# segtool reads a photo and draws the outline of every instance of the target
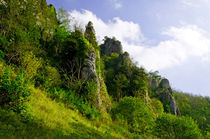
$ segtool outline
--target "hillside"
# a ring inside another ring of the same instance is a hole
[[[99,45],[97,41],[93,23],[90,21],[86,26],[84,31],[78,27],[72,28],[69,25],[68,12],[63,9],[56,11],[53,5],[47,5],[46,0],[0,0],[0,7],[0,102],[0,138],[111,138],[176,138],[181,139],[185,138],[194,139],[210,138],[209,123],[210,102],[208,98],[192,96],[185,94],[176,92],[170,85],[169,80],[158,75],[158,72],[148,72],[143,67],[139,67],[131,59],[128,53],[123,51],[121,42],[114,38],[105,37],[103,44]]]

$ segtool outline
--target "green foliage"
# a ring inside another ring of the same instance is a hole
[[[66,45],[64,47],[64,43],[65,45],[66,43],[67,38],[70,36],[70,32],[65,29],[65,27],[61,27],[63,26],[56,28],[53,37],[54,40],[51,45],[53,46],[49,46],[48,51],[51,57],[52,56],[56,56],[60,54],[60,52],[61,54],[63,50],[61,49],[67,47]]]
[[[75,111],[65,107],[62,104],[52,100],[50,98],[46,97],[45,93],[38,89],[34,89],[34,93],[32,94],[31,99],[29,103],[31,106],[30,114],[33,120],[25,122],[23,122],[19,114],[15,113],[16,112],[4,110],[0,108],[0,138],[59,138],[70,138],[68,139],[87,138],[93,139],[97,138],[112,139],[117,139],[121,138],[123,139],[132,138],[132,134],[124,128],[116,124],[106,124],[99,120],[90,120],[86,118],[79,113]]]
[[[58,68],[53,67],[48,64],[46,65],[45,65],[39,69],[37,74],[35,78],[36,78],[36,83],[35,85],[40,87],[44,87],[47,90],[52,89],[50,88],[58,87],[62,84],[61,77],[61,76],[58,70],[56,69]]]
[[[48,86],[49,87],[55,87],[60,85],[61,83],[61,79],[60,75],[58,71],[55,67],[50,66],[46,66],[45,69],[46,70],[45,73],[46,74],[45,79],[45,83],[44,83],[47,89]]]
[[[59,34],[53,37],[59,41],[55,41],[53,47],[54,47],[54,51],[53,51],[49,49],[50,53],[54,59],[56,63],[57,66],[58,64],[62,73],[63,71],[63,74],[67,74],[69,76],[74,76],[78,78],[76,79],[80,79],[80,77],[82,65],[85,59],[88,55],[88,53],[92,46],[89,43],[83,36],[82,32],[78,30],[76,30],[70,34],[65,32],[65,28],[64,31],[63,36],[58,33]]]
[[[126,53],[118,55],[120,54],[112,53],[111,57],[107,56],[103,56],[105,68],[105,82],[107,86],[107,89],[110,95],[116,100],[125,96],[132,96],[145,98],[145,97],[149,90],[148,89],[148,75],[145,70],[144,68],[140,68],[134,65],[130,59],[129,54],[125,52]]]
[[[209,110],[210,105],[210,101],[209,97],[194,96],[189,94],[175,92],[175,98],[181,114],[185,116],[190,116],[195,120],[196,120],[198,124],[200,129],[202,129],[202,133],[206,135],[209,130],[210,124],[210,119],[209,117],[210,113],[210,108]]]
[[[133,70],[133,75],[131,83],[131,87],[132,87],[134,94],[134,96],[138,97],[143,96],[141,97],[145,97],[148,92],[148,74],[146,73],[144,68],[140,68],[134,67]]]
[[[62,8],[58,8],[60,9],[57,11],[57,17],[60,23],[60,25],[64,27],[68,30],[70,30],[70,22],[69,18],[70,16],[68,12]]]
[[[89,80],[89,81],[85,83],[84,91],[82,91],[86,94],[82,95],[86,98],[87,98],[87,100],[91,105],[96,106],[97,106],[98,102],[98,96],[97,92],[98,90],[97,83],[96,79],[91,79],[93,80]]]
[[[41,66],[42,64],[42,60],[41,58],[37,58],[32,52],[25,52],[23,55],[22,53],[19,59],[20,65],[21,63],[21,67],[24,71],[25,69],[25,76],[31,80],[33,80],[36,75],[38,70]]]
[[[90,20],[86,27],[86,29],[84,35],[87,40],[92,44],[94,48],[97,48],[98,46],[95,35],[95,31],[93,25],[93,24]]]
[[[0,75],[0,104],[5,107],[9,109],[13,110],[19,113],[25,113],[27,109],[27,105],[24,103],[29,100],[29,96],[31,93],[31,91],[27,85],[28,85],[26,80],[23,78],[23,74],[19,74],[15,77],[11,77],[11,72],[9,68],[8,68],[3,71],[3,74]]]
[[[200,138],[200,133],[195,123],[191,118],[185,117],[179,117],[163,114],[163,107],[160,101],[156,99],[148,99],[147,104],[143,99],[149,91],[149,87],[148,83],[153,77],[159,81],[161,78],[156,72],[147,74],[144,68],[139,68],[132,63],[128,53],[119,54],[113,53],[110,57],[104,56],[101,60],[100,55],[100,50],[97,43],[93,24],[89,22],[84,33],[80,30],[70,31],[69,20],[67,11],[60,9],[57,13],[57,18],[55,8],[51,5],[47,6],[46,0],[3,0],[4,4],[0,4],[0,90],[0,103],[2,107],[0,110],[0,137],[9,138],[20,138],[27,134],[26,138],[39,138],[41,137],[48,138],[111,138],[115,137],[122,138],[155,138],[152,133],[155,118],[157,118],[154,130],[156,135],[161,138]],[[185,96],[177,94],[176,98],[182,114],[190,116],[197,121],[204,134],[209,138],[209,98]],[[99,79],[86,82],[80,77],[84,62],[91,50],[95,51],[96,57],[96,71]],[[30,121],[26,121],[22,122],[21,116],[26,116],[27,107],[30,106],[26,103],[32,104],[33,109],[30,109]],[[108,112],[112,109],[110,97],[108,91],[116,104],[113,110],[113,123]],[[170,112],[169,102],[164,102],[164,110]],[[101,105],[96,108],[99,96],[101,100]],[[31,94],[31,87],[36,93]],[[37,88],[32,88],[33,83]],[[101,84],[99,89],[96,84]],[[122,122],[122,124],[118,126],[118,122]],[[89,122],[86,118],[93,120]],[[125,96],[134,96],[132,97],[123,97]],[[102,79],[105,78],[105,83]],[[45,90],[41,91],[38,88]],[[104,119],[109,121],[104,122]],[[49,98],[45,96],[47,94]]]
[[[124,74],[120,74],[120,73],[116,75],[115,76],[114,81],[116,89],[116,94],[118,102],[121,97],[125,96],[125,92],[124,94],[123,91],[127,86],[128,88],[129,82],[129,81],[125,75]]]
[[[90,49],[90,47],[89,43],[84,37],[80,37],[78,40],[79,47],[78,45],[77,50],[77,57],[81,59],[83,59],[87,57],[88,56],[88,52]]]
[[[158,84],[160,82],[162,77],[160,76],[158,71],[153,71],[155,72],[149,72],[149,74],[150,80],[154,79],[158,81]]]
[[[170,101],[168,100],[164,100],[163,104],[164,108],[164,111],[168,113],[170,113]]]
[[[141,98],[129,97],[124,97],[124,98],[120,100],[113,110],[114,117],[119,120],[125,120],[125,122],[127,122],[129,129],[132,132],[140,134],[151,134],[151,130],[154,124],[154,115],[145,102]]]
[[[3,51],[1,49],[0,51],[0,58],[4,58],[5,55]]]
[[[85,100],[85,97],[78,96],[74,91],[66,90],[65,90],[61,88],[55,88],[49,92],[48,95],[52,98],[62,102],[68,107],[73,109],[77,111],[77,110],[85,116],[90,119],[100,118],[100,114],[99,112],[95,107],[90,105],[89,101]]]
[[[150,103],[152,107],[153,111],[156,115],[157,117],[163,114],[164,110],[163,105],[158,99],[154,98],[152,98]]]
[[[199,129],[197,125],[193,120],[191,117],[183,117],[185,116],[179,117],[169,114],[164,114],[162,115],[156,119],[156,120],[155,132],[157,136],[158,137],[166,139],[171,139],[175,138],[182,139],[201,139],[202,137]]]
[[[111,99],[107,91],[107,89],[106,84],[105,84],[103,79],[101,79],[100,82],[100,98],[102,102],[102,107],[100,107],[100,112],[102,113],[102,117],[104,113],[105,114],[105,117],[107,115],[105,113],[108,112],[110,112],[112,105]],[[104,118],[106,119],[107,117]]]

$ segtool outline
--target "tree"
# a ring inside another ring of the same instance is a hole
[[[151,134],[151,130],[153,126],[154,122],[154,113],[150,110],[148,106],[143,99],[139,98],[131,97],[124,97],[124,98],[120,100],[118,104],[114,107],[113,112],[115,118],[121,121],[125,120],[127,122],[129,130],[132,132],[140,134]]]
[[[210,108],[209,110],[210,104],[210,98],[208,97],[206,97],[196,96],[184,93],[180,93],[176,91],[175,91],[174,95],[178,106],[181,114],[185,116],[190,116],[199,123],[198,124],[198,125],[201,130],[202,128],[202,133],[206,135],[209,130],[210,124],[210,117],[209,119],[210,112]]]
[[[156,136],[161,138],[168,139],[174,138],[175,139],[198,139],[202,138],[202,136],[199,129],[197,125],[191,117],[187,117],[181,116],[183,117],[178,117],[174,115],[168,114],[164,114],[162,115],[156,119],[155,124],[156,122],[155,128],[154,128]]]
[[[144,68],[133,67],[133,72],[131,84],[131,87],[134,93],[133,95],[137,97],[141,96],[145,97],[148,92],[148,74],[146,73]]]
[[[70,30],[70,21],[69,16],[70,16],[68,12],[62,8],[58,8],[60,9],[57,11],[57,17],[59,21],[60,26],[64,26],[67,30]]]
[[[163,105],[158,99],[154,98],[152,98],[151,101],[151,103],[150,103],[154,112],[155,113],[157,117],[163,114],[164,110]]]
[[[119,99],[123,97],[124,95],[125,97],[125,93],[122,92],[127,88],[129,84],[129,79],[128,81],[127,77],[123,74],[120,73],[116,75],[114,79],[114,83],[115,83],[117,100],[119,101]]]

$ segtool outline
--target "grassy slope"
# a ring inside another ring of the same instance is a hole
[[[31,95],[31,99],[29,103],[31,107],[30,114],[33,118],[31,122],[25,123],[20,121],[20,116],[12,112],[5,111],[0,109],[0,138],[15,138],[19,137],[34,138],[74,138],[132,138],[131,134],[124,129],[116,125],[109,125],[102,123],[98,121],[92,121],[88,120],[78,113],[78,112],[65,108],[63,104],[53,101],[47,97],[42,91],[38,89],[34,89],[34,93]]]

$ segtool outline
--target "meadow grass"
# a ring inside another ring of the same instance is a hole
[[[58,102],[54,101],[47,97],[46,93],[38,89],[33,89],[33,93],[30,97],[30,101],[28,103],[30,109],[28,113],[30,117],[29,121],[24,121],[19,114],[1,109],[0,112],[0,138],[75,138],[92,138],[90,139],[99,138],[132,138],[132,135],[125,129],[116,124],[112,123],[109,124],[105,122],[101,122],[104,120],[90,120],[85,117],[78,112],[77,111],[66,108],[63,103]]]

